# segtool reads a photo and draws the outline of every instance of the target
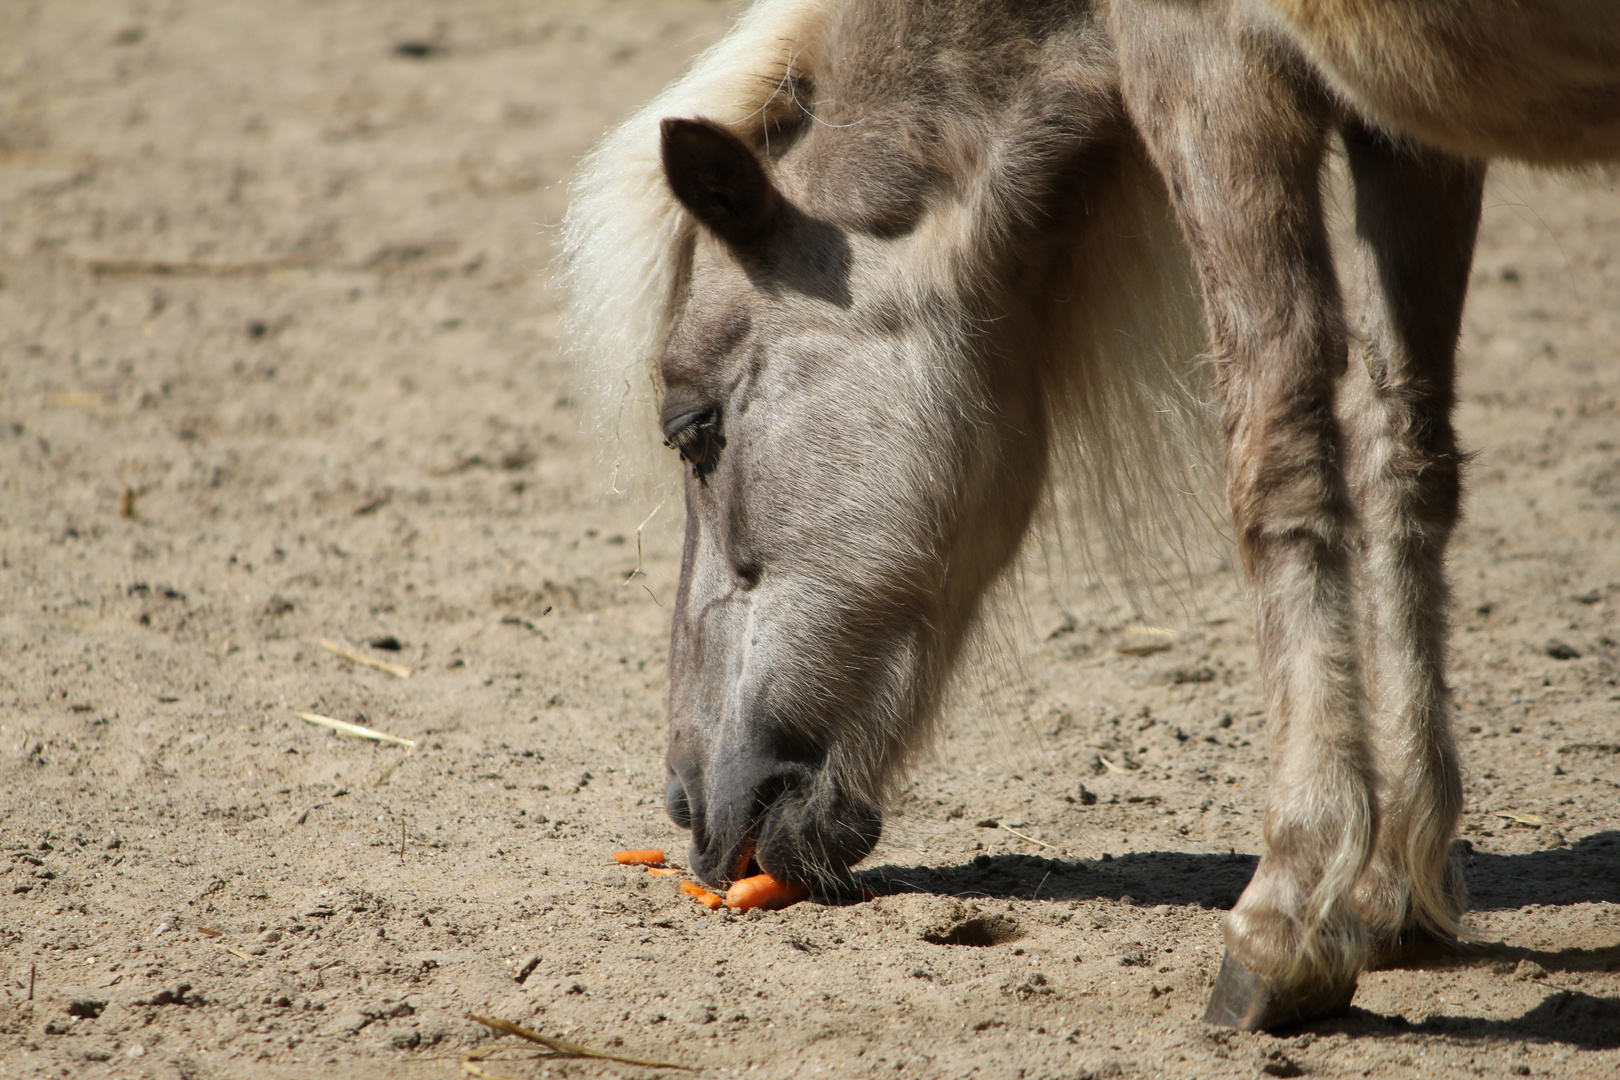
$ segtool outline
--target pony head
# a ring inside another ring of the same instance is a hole
[[[1159,250],[1174,229],[1120,111],[1108,43],[1083,10],[1063,25],[1002,10],[984,27],[945,12],[857,2],[839,6],[766,4],[682,84],[612,137],[577,184],[567,249],[578,328],[588,341],[610,340],[603,289],[625,290],[593,262],[629,217],[661,238],[654,277],[639,263],[622,273],[655,308],[657,334],[641,333],[652,378],[600,379],[613,392],[647,382],[656,416],[645,422],[680,461],[687,522],[671,638],[667,808],[692,834],[692,870],[717,885],[759,868],[788,880],[834,885],[876,845],[886,800],[933,732],[943,690],[992,588],[1018,552],[1058,469],[1078,469],[1110,537],[1130,547],[1131,463],[1152,469],[1183,442],[1166,436],[1182,386],[1152,355],[1164,299],[1182,285]],[[626,413],[623,394],[600,411],[618,431]],[[613,207],[607,191],[634,196]]]

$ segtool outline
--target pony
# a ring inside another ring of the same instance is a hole
[[[562,239],[570,334],[618,480],[679,459],[687,522],[671,629],[667,813],[692,833],[691,868],[716,886],[756,870],[834,890],[879,839],[884,803],[934,733],[944,687],[996,587],[1043,513],[1068,507],[1110,561],[1128,569],[1150,541],[1180,535],[1208,467],[1203,433],[1219,437],[1227,505],[1254,613],[1271,745],[1262,860],[1224,925],[1226,952],[1204,1020],[1256,1030],[1343,1010],[1364,967],[1456,941],[1465,893],[1448,853],[1463,797],[1445,677],[1448,597],[1443,553],[1458,516],[1462,454],[1451,424],[1455,352],[1488,156],[1567,165],[1620,153],[1620,13],[1595,0],[762,0],[683,78],[602,141],[578,170]],[[1323,169],[1337,142],[1354,185],[1356,306],[1346,304],[1324,221]]]

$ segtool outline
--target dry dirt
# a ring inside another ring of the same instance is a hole
[[[1620,361],[1620,203],[1612,176],[1559,181],[1504,171],[1492,183],[1468,324],[1461,426],[1474,460],[1470,518],[1457,542],[1456,680],[1469,782],[1471,926],[1489,950],[1467,965],[1367,974],[1351,1016],[1276,1037],[1205,1029],[1198,1018],[1218,954],[1218,924],[1255,862],[1263,741],[1251,639],[1233,575],[1217,566],[1185,591],[1168,651],[1135,658],[1115,651],[1131,616],[1099,588],[1048,589],[1038,572],[1007,638],[1017,659],[964,695],[939,758],[921,771],[862,878],[879,900],[740,917],[701,911],[664,880],[609,863],[613,848],[685,845],[660,808],[666,618],[675,574],[671,521],[648,537],[644,576],[627,587],[644,507],[605,501],[560,349],[557,301],[544,284],[571,163],[591,141],[720,32],[731,9],[695,0],[446,3],[8,2],[0,10],[0,1047],[0,1077],[453,1077],[485,1033],[466,1013],[487,1013],[620,1054],[678,1061],[711,1075],[944,1077],[1620,1075]],[[482,1066],[514,1077],[656,1075],[613,1062],[529,1059]],[[415,751],[335,736],[293,713],[322,713],[418,741]],[[323,636],[415,670],[408,680],[338,659]]]

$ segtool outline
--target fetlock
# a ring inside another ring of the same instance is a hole
[[[1352,892],[1352,902],[1365,931],[1374,961],[1412,925],[1412,911],[1405,878],[1381,851],[1368,865]]]
[[[1368,936],[1368,969],[1407,967],[1433,962],[1455,948],[1466,892],[1456,859],[1448,858],[1438,868],[1428,871],[1435,883],[1428,890],[1413,890],[1412,883],[1420,879],[1396,867],[1385,851],[1379,851],[1359,880],[1352,897]]]
[[[1366,937],[1352,904],[1339,903],[1307,931],[1302,920],[1278,906],[1258,876],[1225,923],[1226,953],[1204,1017],[1205,1022],[1248,1030],[1263,1030],[1345,1011],[1354,995],[1357,975],[1365,963]]]

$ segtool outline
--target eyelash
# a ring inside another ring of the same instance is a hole
[[[705,410],[693,416],[691,420],[668,434],[664,444],[676,450],[683,460],[691,464],[697,476],[701,478],[713,469],[726,441],[719,428],[719,415],[713,410]]]

